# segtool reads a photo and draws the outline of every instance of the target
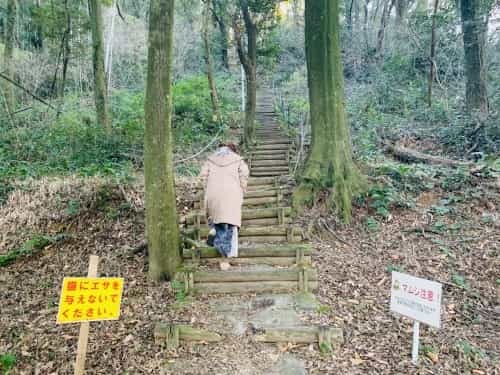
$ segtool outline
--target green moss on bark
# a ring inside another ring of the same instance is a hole
[[[305,206],[312,204],[319,192],[326,189],[330,191],[329,205],[339,213],[345,222],[350,222],[352,207],[352,197],[363,189],[365,182],[352,160],[351,138],[345,114],[343,71],[341,62],[340,49],[339,5],[337,1],[318,0],[313,2],[306,2],[306,53],[308,73],[309,96],[312,128],[312,138],[311,149],[307,159],[304,172],[300,183],[293,196],[293,203],[295,211],[301,211]]]
[[[174,11],[174,0],[151,0],[150,5],[148,68],[145,107],[145,148],[144,152],[146,227],[149,255],[149,275],[153,280],[165,279],[169,280],[173,278],[182,261],[181,255],[180,236],[177,217],[173,162],[171,122],[172,102],[172,58]]]

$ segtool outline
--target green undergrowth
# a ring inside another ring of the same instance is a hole
[[[9,265],[16,261],[19,258],[25,256],[30,256],[42,250],[49,245],[56,242],[61,239],[57,237],[53,237],[42,235],[36,235],[22,245],[18,248],[10,251],[5,254],[0,255],[0,267],[4,267]]]
[[[5,354],[0,354],[0,374],[4,375],[8,375],[15,365],[17,360],[15,355],[10,353],[3,353]]]
[[[33,178],[50,175],[112,176],[122,178],[131,175],[135,169],[142,169],[143,155],[144,121],[144,93],[122,90],[113,92],[110,96],[110,105],[113,121],[113,131],[109,135],[94,121],[94,110],[92,98],[81,98],[74,96],[67,96],[61,110],[61,114],[57,117],[40,104],[34,104],[33,110],[22,112],[16,116],[14,126],[7,121],[1,121],[0,129],[3,133],[0,142],[0,205],[14,186],[14,181],[18,179]],[[206,77],[202,75],[184,79],[174,84],[174,98],[173,129],[175,153],[181,158],[185,155],[194,153],[211,140],[221,127],[227,128],[236,125],[237,119],[236,113],[237,105],[230,93],[232,89],[232,82],[224,77],[219,77],[218,82],[221,100],[222,124],[213,119],[210,97]],[[198,171],[191,165],[180,165],[177,169],[178,173],[192,174]]]

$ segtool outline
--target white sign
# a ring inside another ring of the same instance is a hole
[[[441,298],[442,296],[442,285],[439,283],[393,271],[392,276],[391,297],[390,310],[422,323],[438,328],[440,327]]]

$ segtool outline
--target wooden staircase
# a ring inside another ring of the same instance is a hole
[[[258,96],[257,119],[259,126],[256,131],[257,144],[246,156],[250,171],[248,191],[244,199],[242,214],[242,227],[239,234],[239,257],[227,259],[233,267],[227,271],[218,270],[218,263],[223,260],[216,249],[204,245],[208,231],[205,214],[200,208],[202,204],[203,192],[199,192],[194,203],[194,210],[185,218],[183,232],[189,239],[183,253],[185,271],[178,275],[185,292],[192,294],[223,294],[242,295],[266,293],[296,293],[309,296],[314,300],[312,292],[318,289],[318,275],[311,262],[312,247],[304,242],[301,230],[293,223],[290,196],[294,181],[290,174],[292,143],[279,126],[270,95],[265,94]],[[328,345],[340,342],[342,335],[341,330],[321,327],[275,327],[269,327],[269,332],[256,341],[274,342],[287,339],[286,329],[292,329],[289,341],[321,342],[326,340]],[[163,326],[158,329],[160,340],[165,340],[164,333],[173,332]]]

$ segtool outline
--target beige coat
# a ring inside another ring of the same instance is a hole
[[[204,182],[205,190],[205,205],[207,212],[207,216],[212,218],[214,223],[226,223],[241,227],[241,212],[244,194],[248,182],[249,170],[247,165],[241,157],[226,147],[222,147],[209,157],[203,166],[201,172],[201,176]]]

